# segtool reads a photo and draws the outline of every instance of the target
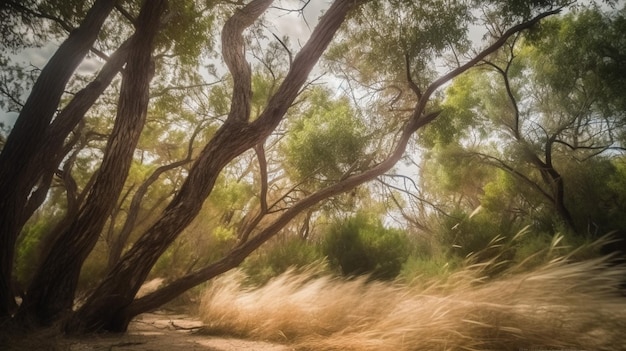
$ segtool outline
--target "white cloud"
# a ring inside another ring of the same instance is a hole
[[[278,37],[288,36],[293,43],[298,46],[303,45],[310,36],[320,17],[323,13],[330,5],[330,1],[313,0],[309,1],[302,13],[296,11],[290,12],[281,9],[297,10],[304,5],[303,1],[286,0],[288,1],[278,1],[268,14],[268,18],[273,25],[271,29]]]

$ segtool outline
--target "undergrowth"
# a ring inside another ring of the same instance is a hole
[[[373,281],[365,276],[351,279],[339,278],[326,274],[320,275],[320,268],[313,266],[297,272],[290,270],[258,288],[246,287],[243,283],[246,277],[240,270],[217,279],[206,292],[200,305],[200,314],[208,333],[224,333],[245,337],[284,342],[299,350],[508,350],[535,349],[618,350],[626,349],[622,333],[626,328],[626,300],[621,296],[619,286],[626,274],[626,268],[611,265],[608,256],[577,262],[573,260],[574,252],[525,269],[525,262],[509,266],[503,271],[493,268],[506,263],[496,258],[484,263],[472,263],[470,258],[465,267],[442,277],[426,277],[419,284]],[[558,239],[546,251],[557,251]],[[494,270],[499,272],[496,277],[491,274]]]

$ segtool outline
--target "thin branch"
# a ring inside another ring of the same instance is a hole
[[[443,85],[449,81],[467,70],[483,60],[489,55],[495,52],[503,46],[511,36],[523,30],[533,27],[544,18],[561,12],[561,8],[542,13],[530,20],[519,24],[509,29],[497,40],[475,56],[474,58],[443,76],[434,81],[426,90],[422,99],[419,101],[412,119],[411,124],[413,131],[430,122],[429,120],[423,120],[422,115],[430,96]]]
[[[0,86],[0,94],[4,95],[6,97],[12,102],[20,108],[14,112],[18,112],[23,108],[24,104],[24,103],[18,99],[19,98],[12,94],[11,93],[4,83],[5,83],[4,80]]]
[[[160,177],[164,173],[187,164],[192,161],[193,151],[193,145],[202,128],[203,123],[199,123],[196,127],[190,138],[187,148],[187,153],[185,158],[159,167],[151,173],[149,177],[143,181],[134,194],[129,205],[127,217],[118,235],[116,242],[111,245],[109,256],[108,268],[109,270],[116,264],[120,257],[124,246],[128,240],[133,229],[135,228],[144,198],[152,184],[156,182]]]
[[[554,203],[554,197],[542,188],[535,182],[525,175],[503,161],[493,156],[477,152],[472,153],[486,160],[485,163],[493,166],[503,170],[516,177],[524,182],[533,188],[545,197],[552,203]]]
[[[293,62],[293,55],[291,51],[287,46],[276,34],[272,33],[272,34],[277,41],[278,41],[288,54],[289,60],[289,67],[291,67]]]
[[[309,24],[304,15],[304,9],[308,6],[311,1],[312,0],[305,0],[303,6],[297,9],[290,9],[282,7],[276,6],[272,6],[272,8],[284,11],[288,14],[289,13],[297,12],[299,17],[301,15],[309,31],[311,28]]]
[[[267,162],[263,143],[260,143],[254,148],[259,164],[260,179],[261,185],[260,200],[261,212],[267,213],[268,209],[267,200],[268,185],[268,181]]]
[[[409,55],[405,53],[405,64],[406,76],[407,82],[412,91],[414,92],[417,97],[418,100],[421,100],[422,96],[422,93],[420,89],[417,84],[413,81],[411,73],[410,60]]]
[[[62,19],[58,17],[36,11],[26,7],[19,3],[11,0],[7,0],[4,2],[15,9],[15,10],[20,11],[32,16],[39,18],[48,19],[60,25],[65,31],[70,32],[75,29],[68,23]]]
[[[136,27],[136,18],[131,15],[127,10],[123,8],[121,4],[120,5],[119,3],[115,5],[115,9],[125,18],[135,27]]]
[[[387,187],[404,193],[413,198],[419,202],[424,203],[428,205],[438,212],[447,217],[458,219],[460,219],[451,215],[446,212],[437,205],[429,201],[414,194],[406,189],[401,188],[384,181],[380,177],[376,180],[383,185]],[[386,174],[382,176],[401,176],[399,175],[386,175]]]
[[[414,218],[406,213],[404,210],[404,206],[401,205],[399,201],[396,197],[393,192],[390,191],[389,193],[392,200],[396,206],[403,218],[414,226],[421,230],[425,232],[432,232],[432,229],[431,229],[426,226],[422,224]]]
[[[166,87],[161,90],[150,95],[150,98],[153,98],[162,96],[171,91],[183,90],[207,87],[219,84],[223,82],[222,80],[218,80],[218,81],[207,83],[194,84],[182,86],[171,86],[171,85]]]
[[[521,136],[519,128],[520,113],[517,100],[513,93],[508,74],[513,60],[515,56],[512,55],[507,63],[505,70],[493,63],[486,60],[482,62],[493,68],[497,71],[502,78],[505,86],[505,91],[513,109],[514,115],[514,121],[512,126],[509,126],[516,140],[521,140]]]
[[[240,230],[239,238],[239,244],[247,241],[252,231],[268,213],[267,195],[268,189],[268,181],[267,162],[263,143],[259,143],[254,148],[258,160],[261,186],[260,201],[260,211],[249,221],[245,221],[244,224]]]

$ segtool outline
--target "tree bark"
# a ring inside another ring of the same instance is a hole
[[[33,159],[32,164],[39,167],[32,167],[31,180],[36,183],[28,185],[32,188],[36,186],[36,190],[29,199],[23,217],[23,221],[18,228],[19,232],[26,221],[41,204],[48,192],[53,176],[61,162],[71,149],[64,143],[70,133],[74,131],[87,112],[97,100],[124,66],[130,45],[131,39],[129,38],[110,56],[109,60],[105,63],[95,79],[77,93],[69,103],[58,114],[50,125],[46,133],[41,150],[46,150],[37,154]]]
[[[551,195],[550,199],[557,214],[569,229],[575,231],[576,229],[575,223],[571,214],[565,203],[565,191],[563,178],[559,172],[555,169],[551,158],[553,144],[552,137],[546,144],[546,148],[545,152],[546,162],[542,161],[533,151],[528,150],[527,154],[530,163],[536,167],[540,173],[543,181],[548,188]]]
[[[192,159],[193,144],[196,137],[202,128],[199,124],[190,139],[187,152],[187,156],[183,159],[158,168],[140,185],[133,196],[122,228],[116,238],[112,240],[107,265],[107,271],[112,270],[115,265],[119,262],[123,252],[124,247],[127,243],[139,217],[139,214],[142,209],[142,202],[150,187],[164,173],[168,171],[184,165],[190,163]]]
[[[27,294],[18,312],[18,319],[29,324],[47,325],[63,317],[71,311],[74,301],[74,296],[82,264],[95,245],[110,213],[116,204],[129,171],[135,149],[145,122],[149,97],[149,85],[154,72],[154,65],[152,61],[153,41],[158,32],[161,16],[167,5],[167,0],[145,1],[138,18],[136,31],[128,57],[126,71],[122,81],[115,124],[107,145],[101,166],[94,184],[84,205],[80,210],[78,216],[58,237],[34,277]]]
[[[62,44],[43,69],[32,90],[8,138],[0,155],[0,225],[0,318],[9,316],[14,308],[15,302],[11,292],[11,277],[16,239],[25,220],[24,211],[33,187],[37,180],[32,180],[33,168],[41,166],[32,163],[33,158],[42,151],[42,143],[46,131],[58,105],[68,80],[95,42],[102,26],[115,4],[117,0],[97,0],[88,12],[80,27],[73,31]]]
[[[350,11],[359,5],[361,1],[335,1],[320,21],[307,42],[295,59],[289,72],[266,109],[257,120],[249,124],[250,73],[243,51],[243,41],[239,39],[243,30],[262,14],[270,4],[272,0],[255,0],[234,14],[225,25],[223,37],[232,39],[224,42],[224,57],[233,75],[233,104],[227,120],[207,145],[192,167],[180,191],[164,211],[160,219],[146,231],[107,276],[79,310],[69,324],[67,330],[83,332],[101,330],[124,332],[130,321],[142,309],[129,309],[137,291],[160,256],[199,212],[205,199],[210,193],[220,172],[229,162],[267,137],[277,126],[296,97],[313,67],[321,56]],[[182,292],[174,289],[168,297],[173,298]],[[224,267],[228,267],[241,261],[233,260]],[[158,307],[151,304],[145,308]]]

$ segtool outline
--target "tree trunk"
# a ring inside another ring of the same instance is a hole
[[[150,187],[153,183],[157,181],[162,174],[166,172],[182,166],[192,161],[193,145],[197,136],[202,129],[202,124],[198,124],[191,136],[187,148],[187,154],[184,159],[159,167],[140,185],[134,194],[127,212],[127,215],[122,228],[116,237],[111,240],[106,272],[111,271],[120,260],[125,246],[126,246],[133,230],[136,226],[142,206],[142,202]]]
[[[567,227],[575,232],[577,229],[574,220],[569,210],[565,204],[565,195],[564,182],[562,177],[559,172],[550,166],[549,168],[544,171],[549,175],[549,183],[553,192],[554,206],[557,213]]]
[[[549,198],[557,214],[568,228],[575,231],[576,229],[574,221],[569,210],[565,204],[565,192],[563,179],[559,172],[553,166],[551,157],[553,142],[549,141],[546,144],[546,149],[545,153],[546,161],[541,160],[532,150],[527,150],[526,154],[531,164],[537,168],[541,175],[543,182],[549,189],[551,197]]]
[[[0,318],[9,316],[15,304],[14,298],[11,292],[11,277],[16,239],[26,219],[24,213],[31,192],[38,179],[33,179],[34,169],[42,166],[32,163],[33,158],[42,151],[42,144],[46,131],[58,105],[66,84],[97,38],[102,25],[115,5],[116,0],[97,0],[89,11],[78,29],[74,30],[62,44],[43,69],[32,90],[8,138],[0,155],[0,237]]]
[[[132,199],[122,228],[116,238],[112,238],[110,245],[108,261],[107,262],[107,271],[111,271],[120,260],[125,246],[126,245],[137,222],[141,208],[142,202],[151,185],[158,179],[160,175],[167,171],[174,169],[190,162],[191,160],[191,151],[186,158],[158,168],[139,186]],[[192,146],[192,140],[189,145]]]
[[[29,199],[27,209],[24,214],[25,219],[29,218],[36,209],[40,206],[48,192],[52,178],[61,162],[72,149],[64,143],[70,133],[75,130],[87,112],[110,84],[115,76],[120,72],[125,63],[131,40],[127,39],[110,57],[98,74],[95,79],[77,93],[67,105],[58,114],[50,125],[46,133],[41,150],[47,151],[38,153],[33,159],[32,164],[39,167],[33,167],[32,181],[42,180],[32,185],[37,187],[36,193],[42,194],[38,202],[33,196]]]
[[[68,324],[66,330],[82,332],[105,330],[120,332],[125,331],[130,320],[138,313],[145,312],[140,309],[129,309],[137,291],[160,256],[199,212],[205,199],[210,193],[221,170],[236,157],[265,139],[277,126],[303,86],[310,72],[351,10],[359,5],[360,1],[336,1],[321,19],[308,41],[296,57],[288,74],[262,114],[253,123],[248,123],[250,98],[250,71],[243,55],[243,42],[242,33],[271,4],[270,0],[255,0],[240,10],[225,24],[223,37],[224,58],[233,76],[234,84],[231,110],[225,123],[215,134],[192,167],[180,191],[164,211],[160,219],[146,231],[101,283]],[[229,269],[237,265],[246,256],[239,256],[227,264],[224,269]],[[164,301],[179,294],[185,290],[173,289]]]
[[[154,73],[154,65],[152,61],[153,42],[159,28],[160,18],[166,7],[167,0],[145,1],[137,21],[137,29],[128,57],[127,67],[122,82],[115,124],[107,145],[101,166],[94,184],[83,207],[81,208],[77,217],[58,237],[34,277],[27,294],[18,312],[18,318],[30,324],[47,325],[62,317],[71,310],[82,264],[95,245],[111,211],[115,207],[130,168],[135,148],[145,122],[149,97],[149,84]]]

